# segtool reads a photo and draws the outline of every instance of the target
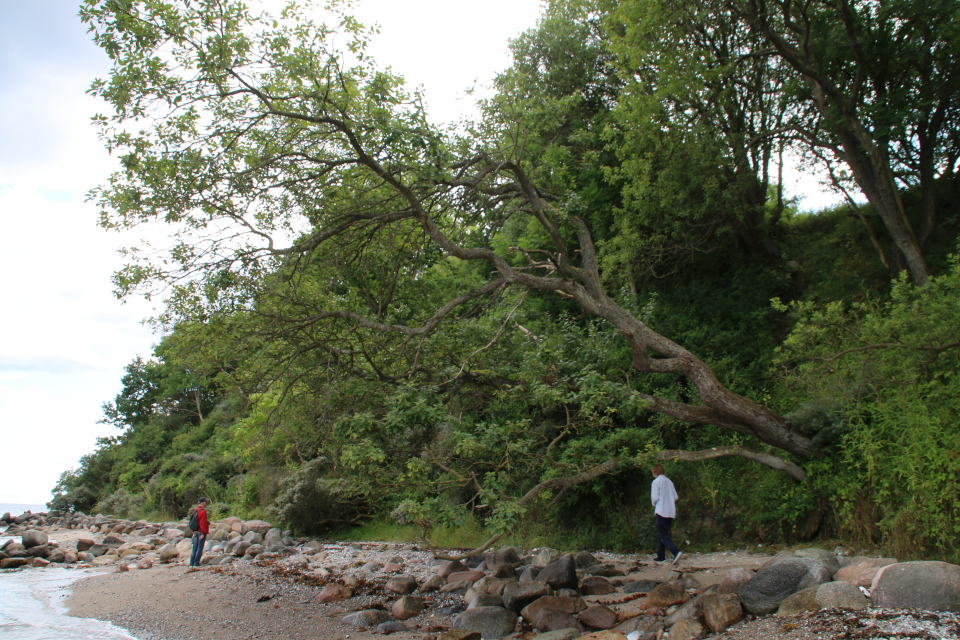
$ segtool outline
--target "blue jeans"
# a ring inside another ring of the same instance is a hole
[[[205,535],[199,531],[193,533],[192,544],[192,551],[190,561],[190,566],[200,566],[200,561],[202,556],[205,540]]]
[[[670,529],[674,520],[673,518],[666,518],[656,514],[656,525],[658,542],[656,560],[665,560],[665,549],[669,549],[675,557],[679,554],[679,550],[670,537]]]

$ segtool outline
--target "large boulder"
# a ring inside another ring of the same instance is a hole
[[[179,557],[180,553],[175,545],[167,544],[160,548],[159,553],[161,562],[168,562],[175,559]]]
[[[479,632],[483,640],[501,638],[513,633],[519,617],[511,611],[501,607],[481,607],[466,611],[456,616],[453,626],[458,629]]]
[[[268,547],[277,546],[282,546],[283,533],[281,529],[275,528],[271,528],[263,537],[263,544]]]
[[[37,530],[27,530],[22,533],[21,544],[27,549],[38,546],[47,544],[49,540],[48,536],[45,532]]]
[[[76,547],[78,552],[83,552],[87,551],[97,543],[94,540],[81,538],[77,542]]]
[[[587,605],[582,598],[578,597],[552,596],[545,596],[534,601],[522,609],[521,615],[528,623],[533,623],[542,609],[548,608],[560,611],[572,615],[578,614],[586,609]]]
[[[576,589],[578,585],[575,560],[572,555],[568,554],[543,567],[537,577],[538,581],[547,583],[552,589]]]
[[[446,579],[447,584],[451,584],[459,582],[469,582],[471,585],[482,578],[486,577],[486,575],[483,571],[467,570],[468,571],[456,572],[448,575]]]
[[[870,599],[873,606],[887,608],[912,608],[926,610],[959,612],[960,608],[960,566],[938,561],[919,561],[893,564],[881,568],[874,581]]]
[[[649,592],[647,599],[647,603],[649,607],[665,608],[678,604],[682,604],[688,601],[690,597],[678,582],[673,581],[665,583],[659,585]]]
[[[250,545],[258,544],[262,544],[264,539],[262,534],[257,531],[253,531],[251,530],[242,535],[242,541],[252,544]]]
[[[786,616],[808,611],[815,611],[819,609],[816,596],[817,592],[820,587],[816,586],[799,591],[790,595],[781,602],[777,612],[777,616]]]
[[[577,568],[580,569],[595,566],[599,564],[598,559],[590,553],[586,551],[581,551],[576,554],[575,559]]]
[[[730,593],[716,593],[704,596],[700,604],[702,616],[705,624],[712,633],[721,633],[729,627],[743,619],[744,613],[738,595]]]
[[[669,636],[670,640],[695,640],[701,637],[705,631],[699,622],[688,620],[680,620],[677,624],[670,628]]]
[[[0,569],[13,569],[31,565],[33,559],[28,557],[18,558],[11,558],[13,557],[0,560]]]
[[[267,522],[260,520],[252,520],[250,521],[245,521],[241,523],[241,529],[240,533],[244,535],[252,531],[257,533],[261,536],[266,535],[269,530],[273,528],[273,525]]]
[[[584,595],[608,595],[616,592],[616,587],[606,578],[599,576],[587,576],[580,582],[580,592]]]
[[[618,622],[618,618],[616,613],[610,609],[602,605],[595,605],[589,607],[577,615],[577,618],[588,627],[599,630],[611,629],[616,626]]]
[[[776,612],[783,601],[790,595],[808,587],[815,586],[829,581],[829,570],[816,559],[787,556],[776,558],[758,570],[752,579],[741,587],[739,594],[742,604],[747,611],[756,615],[766,615]]]
[[[743,586],[753,578],[755,574],[754,571],[743,567],[736,567],[727,571],[718,587],[718,593],[730,593],[737,594]]]
[[[507,584],[503,591],[503,603],[508,610],[518,613],[529,604],[538,599],[551,594],[551,588],[545,582],[537,581],[530,582],[512,582]]]
[[[467,603],[471,601],[480,593],[494,594],[502,597],[505,587],[514,581],[499,579],[488,576],[474,583],[467,591],[464,595],[464,599]]]
[[[448,561],[443,561],[439,566],[436,575],[445,578],[454,573],[469,571],[469,568],[464,564],[458,560],[452,560]]]
[[[502,597],[497,595],[485,593],[478,593],[468,603],[467,609],[472,609],[480,607],[497,606],[502,606],[503,602]]]
[[[816,592],[816,602],[819,609],[850,609],[859,610],[867,608],[868,601],[859,588],[848,582],[840,581],[835,581],[819,585]]]
[[[570,629],[576,630],[578,636],[582,626],[576,617],[566,612],[557,609],[549,608],[543,608],[538,611],[536,618],[532,622],[533,627],[542,632],[549,632]],[[538,636],[539,639],[544,636]]]
[[[538,567],[543,568],[555,562],[562,557],[563,554],[558,550],[550,548],[543,548],[534,556],[533,565]]]
[[[831,580],[840,568],[839,561],[836,554],[819,548],[808,548],[795,551],[793,556],[798,557],[813,558],[822,564],[830,574]]]
[[[643,579],[645,580],[641,580],[631,581],[624,586],[624,593],[628,594],[641,593],[648,593],[661,584],[659,581]]]
[[[858,587],[870,588],[880,568],[898,562],[894,559],[870,558],[853,558],[854,561],[839,569],[834,578],[835,581],[843,581],[848,582]]]
[[[399,620],[405,620],[417,616],[424,610],[425,606],[422,599],[412,596],[403,596],[394,603],[391,610],[394,617]]]
[[[417,589],[418,584],[416,580],[413,576],[406,575],[402,575],[391,578],[385,583],[385,590],[394,593],[401,595],[406,595],[411,593]]]

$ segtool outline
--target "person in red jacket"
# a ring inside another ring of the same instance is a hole
[[[209,532],[209,522],[205,508],[208,503],[208,498],[201,497],[195,510],[197,518],[197,529],[193,532],[192,543],[192,551],[190,561],[190,567],[199,567],[202,555],[206,537]]]

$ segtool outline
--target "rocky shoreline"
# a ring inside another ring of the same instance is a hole
[[[22,536],[22,544],[9,542],[0,549],[0,572],[34,570],[48,566],[99,567],[106,573],[80,582],[67,602],[72,615],[105,619],[130,630],[140,640],[234,639],[270,637],[360,639],[389,634],[413,640],[478,640],[482,638],[520,637],[547,640],[689,640],[720,635],[746,640],[764,638],[903,637],[960,638],[960,566],[939,562],[912,562],[849,556],[842,552],[808,548],[771,556],[740,552],[684,555],[677,565],[660,565],[633,557],[600,552],[567,554],[551,549],[527,550],[504,548],[458,562],[437,560],[430,552],[411,544],[345,543],[295,538],[265,522],[229,518],[213,523],[201,569],[187,568],[191,532],[184,522],[150,523],[99,516],[47,514],[2,517],[11,525],[5,535]]]

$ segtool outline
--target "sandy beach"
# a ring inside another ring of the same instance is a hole
[[[344,623],[341,617],[354,611],[380,608],[389,611],[398,596],[383,589],[383,581],[362,581],[353,597],[338,603],[314,602],[325,583],[337,583],[346,573],[337,571],[337,562],[348,558],[341,566],[356,569],[365,562],[404,559],[402,573],[417,575],[419,580],[432,573],[436,564],[430,553],[412,546],[383,543],[328,543],[325,548],[332,571],[321,579],[315,571],[301,571],[277,558],[243,560],[228,565],[189,569],[184,558],[146,568],[121,570],[118,565],[102,567],[103,572],[77,581],[65,603],[70,615],[108,621],[124,628],[140,640],[237,640],[282,638],[292,640],[370,640],[383,636],[374,628],[361,629]],[[788,640],[817,640],[856,637],[858,629],[867,632],[877,614],[862,612],[819,611],[791,616],[748,617],[715,637],[754,640],[781,638]],[[693,578],[704,588],[719,583],[732,567],[758,568],[772,556],[752,550],[685,554],[678,566],[656,565],[643,558],[594,552],[603,562],[615,564],[627,574],[623,580],[664,580],[677,570],[686,578]],[[464,603],[461,595],[432,592],[422,594],[427,607],[420,615],[403,621],[408,630],[390,634],[400,640],[426,640],[453,628],[453,613],[441,611],[445,607]],[[76,548],[77,539],[93,537],[89,531],[53,529],[49,535],[65,549]],[[511,637],[534,638],[538,633],[523,623]],[[917,637],[912,626],[901,635],[891,634],[883,637]],[[938,638],[956,636],[935,634],[922,637]]]
[[[124,628],[141,640],[235,640],[285,638],[292,640],[368,640],[383,637],[373,629],[362,630],[343,623],[340,618],[353,611],[374,608],[388,609],[397,596],[375,588],[361,589],[357,595],[341,603],[316,604],[314,600],[323,585],[291,573],[277,563],[253,561],[191,571],[182,560],[144,570],[117,571],[116,567],[76,583],[66,602],[70,615],[106,620]],[[705,587],[718,583],[731,567],[758,568],[769,555],[743,552],[686,555],[680,567],[686,576],[694,577]],[[422,614],[403,622],[411,631],[390,634],[399,640],[420,640],[426,635],[435,635],[453,627],[453,617],[438,613],[439,608],[463,602],[458,595],[433,593],[427,596],[428,607]],[[813,640],[798,627],[784,631],[777,618],[743,622],[724,636],[749,640],[776,636],[801,640]],[[634,562],[635,558],[604,553],[604,559],[623,562],[630,567],[629,579],[663,580],[677,567]],[[387,544],[364,544],[360,546],[385,550],[378,553],[408,557],[412,565],[422,561],[423,552],[414,555]],[[61,530],[52,535],[68,547],[90,533]],[[522,627],[517,637],[534,637],[536,632]]]

